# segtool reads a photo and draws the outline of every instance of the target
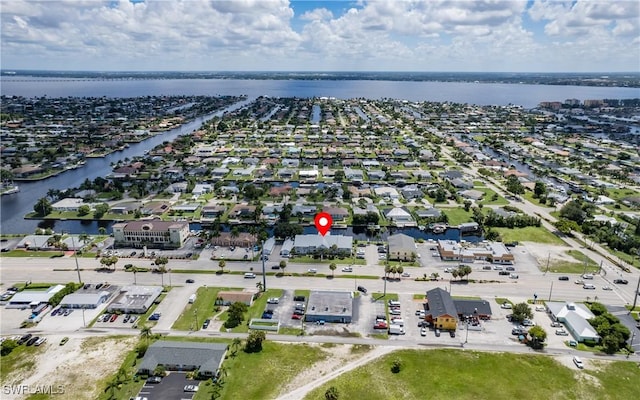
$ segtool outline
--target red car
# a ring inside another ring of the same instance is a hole
[[[112,322],[117,321],[115,320],[119,317],[118,316],[117,314],[113,314],[110,319],[109,321]]]
[[[389,326],[385,323],[381,322],[374,324],[374,329],[387,329],[388,327]]]
[[[292,317],[292,319],[300,320],[301,319],[301,315],[295,314],[293,314]]]

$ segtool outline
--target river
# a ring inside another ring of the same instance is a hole
[[[274,80],[196,79],[122,80],[74,80],[42,78],[20,78],[3,76],[0,80],[0,94],[8,96],[87,97],[105,96],[110,97],[127,97],[173,95],[247,95],[249,99],[264,95],[275,97],[322,97],[351,98],[362,97],[372,99],[393,98],[414,101],[448,101],[484,105],[498,105],[517,104],[529,109],[543,101],[563,101],[568,98],[587,99],[622,98],[640,98],[640,89],[634,88],[563,86],[489,83],[381,81]],[[63,189],[79,186],[84,180],[106,175],[111,172],[111,164],[123,159],[142,155],[148,150],[165,141],[171,141],[179,135],[189,133],[199,128],[204,120],[223,113],[221,111],[185,124],[180,128],[165,132],[123,150],[98,159],[87,159],[86,165],[45,180],[31,183],[20,182],[20,193],[1,197],[1,233],[32,233],[38,225],[38,221],[24,220],[23,216],[32,211],[36,201],[45,195],[50,188]],[[80,233],[96,233],[99,227],[97,222],[57,221],[54,229]]]

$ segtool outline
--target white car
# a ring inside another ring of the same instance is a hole
[[[423,327],[424,328],[421,328],[420,332],[421,336],[426,336],[427,334],[427,329]]]
[[[512,304],[507,302],[504,302],[501,306],[501,308],[506,309],[512,309]]]
[[[185,386],[184,387],[184,391],[187,392],[197,392],[199,388],[197,385],[187,385]]]
[[[566,330],[562,329],[557,329],[555,332],[556,335],[561,336],[568,336],[568,332]]]
[[[351,267],[345,267],[340,271],[345,272],[353,272],[353,268]]]
[[[268,304],[278,304],[279,302],[279,298],[272,297],[273,298],[269,298],[267,301]]]
[[[582,361],[578,356],[574,356],[573,359],[574,364],[580,369],[583,369],[584,367],[584,365]]]
[[[314,274],[317,273],[317,269],[313,268],[309,268],[311,269],[308,269],[308,273]]]
[[[602,290],[609,291],[614,290],[609,286],[604,286],[603,285]]]
[[[403,277],[410,277],[410,273],[406,272],[405,272],[400,275]]]

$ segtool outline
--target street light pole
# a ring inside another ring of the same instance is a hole
[[[74,253],[74,257],[75,261],[76,269],[78,277],[78,282],[81,283],[82,283],[79,266],[77,256],[77,249],[75,245],[75,241],[72,233],[70,233]]]
[[[263,292],[266,292],[267,288],[266,285],[266,281],[265,262],[265,250],[264,246],[265,242],[263,239],[262,244],[261,257],[262,265],[263,285]]]

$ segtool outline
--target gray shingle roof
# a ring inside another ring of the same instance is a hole
[[[227,344],[209,343],[187,342],[158,341],[150,345],[138,369],[152,371],[159,365],[195,365],[199,369],[200,373],[215,373],[221,363],[227,348]]]
[[[440,288],[434,288],[434,289],[427,291],[427,297],[429,312],[433,317],[438,317],[445,314],[450,316],[457,317],[457,312],[456,307],[449,293]]]

